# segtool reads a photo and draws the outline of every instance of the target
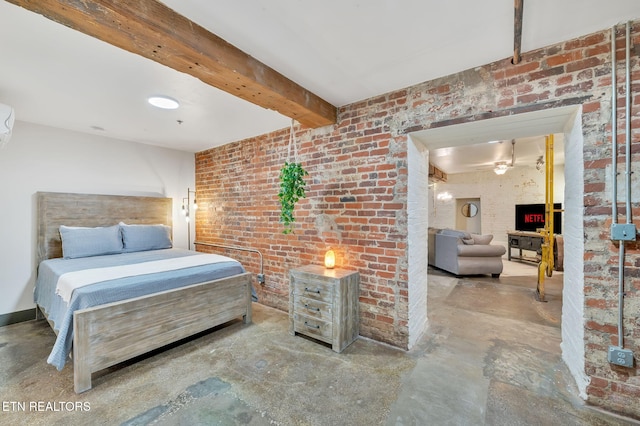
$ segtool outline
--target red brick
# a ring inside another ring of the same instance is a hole
[[[610,36],[609,31],[605,32],[601,32],[584,37],[572,40],[565,43],[563,47],[567,50],[570,50],[595,45],[603,42],[608,40]]]
[[[609,381],[605,379],[591,376],[590,386],[603,389],[608,387],[609,385]]]
[[[554,56],[548,57],[545,61],[549,67],[553,67],[571,62],[576,61],[583,58],[581,51],[574,50],[570,52],[564,53]]]
[[[586,328],[590,330],[594,330],[603,332],[608,333],[617,333],[618,329],[617,330],[617,326],[608,324],[600,324],[594,321],[587,321],[586,324]]]
[[[515,103],[514,99],[512,98],[503,98],[498,102],[498,106],[500,109],[504,109],[514,105]]]
[[[586,302],[586,306],[589,307],[603,309],[607,308],[612,304],[607,301],[608,300],[600,299],[587,299]]]
[[[587,389],[587,394],[592,397],[605,398],[607,394],[603,389],[597,388],[593,386],[588,386]]]
[[[527,74],[537,69],[541,66],[539,62],[527,62],[516,65],[513,65],[509,68],[504,71],[505,78],[507,78],[523,74]]]
[[[582,70],[587,68],[591,68],[596,67],[604,63],[604,59],[597,57],[592,57],[579,61],[573,62],[566,65],[566,71],[570,73]]]
[[[389,324],[393,324],[394,323],[394,319],[392,317],[381,315],[376,315],[376,320],[381,322]]]
[[[583,105],[583,113],[587,113],[592,112],[599,111],[601,107],[601,103],[598,101],[594,102],[592,102],[584,104]]]
[[[611,46],[608,44],[602,44],[600,45],[591,47],[586,50],[585,56],[588,57],[605,54],[607,54],[611,52]]]

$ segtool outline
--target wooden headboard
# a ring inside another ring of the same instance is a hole
[[[66,193],[37,192],[37,239],[37,262],[48,259],[62,257],[62,246],[59,231],[59,225],[91,227],[115,225],[122,221],[128,224],[164,224],[172,227],[172,198],[102,195]]]

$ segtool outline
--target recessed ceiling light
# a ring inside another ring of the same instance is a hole
[[[158,108],[165,109],[177,109],[179,106],[179,102],[176,100],[167,96],[152,96],[148,98],[148,102],[152,105]]]

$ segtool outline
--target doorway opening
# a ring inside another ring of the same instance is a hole
[[[493,164],[483,164],[484,170],[475,171],[476,182],[457,194],[453,190],[457,180],[454,173],[446,182],[427,183],[429,158],[437,152],[452,161],[459,157],[447,154],[447,150],[464,146],[468,155],[473,156],[469,148],[482,143],[519,140],[553,134],[563,137],[564,175],[572,177],[563,181],[563,203],[564,213],[563,236],[565,252],[564,263],[565,272],[562,282],[562,341],[560,345],[563,359],[570,369],[582,394],[589,380],[584,372],[583,319],[583,240],[582,201],[583,191],[582,118],[580,105],[513,115],[416,132],[410,135],[408,142],[409,176],[408,205],[413,207],[408,210],[409,261],[409,347],[416,342],[428,324],[427,298],[429,275],[426,265],[428,256],[428,228],[437,226],[445,203],[437,203],[439,190],[452,194],[451,210],[461,211],[469,199],[477,200],[481,233],[494,235],[494,241],[507,247],[507,231],[514,227],[515,216],[513,199],[503,196],[513,185],[526,186],[531,181],[516,174],[517,167],[510,169],[502,176],[492,176]],[[486,183],[496,177],[508,178],[496,182],[491,190]],[[537,158],[531,166],[535,172]],[[493,221],[487,220],[488,216],[496,216]],[[450,216],[445,213],[444,217],[457,217],[455,213]],[[515,144],[516,159],[519,147]],[[502,161],[497,158],[492,161],[497,163]],[[441,168],[447,173],[446,165]],[[447,227],[460,226],[456,223]]]

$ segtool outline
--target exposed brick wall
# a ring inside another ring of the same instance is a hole
[[[302,264],[322,262],[324,252],[331,246],[336,252],[337,266],[361,270],[361,334],[402,347],[406,347],[407,310],[406,255],[406,162],[405,137],[400,135],[398,143],[382,130],[382,124],[374,125],[355,117],[343,119],[343,124],[327,134],[310,130],[297,132],[298,156],[310,174],[308,179],[307,198],[300,201],[295,210],[296,219],[295,234],[284,235],[279,220],[278,186],[279,169],[287,158],[289,129],[196,154],[196,185],[199,207],[196,225],[196,239],[252,247],[264,252],[266,284],[258,289],[261,302],[284,310],[288,310],[288,270]],[[258,272],[259,268],[254,257],[245,264],[250,271]],[[243,261],[249,255],[237,255]]]
[[[407,189],[408,183],[407,134],[413,131],[567,105],[583,105],[584,204],[585,251],[584,256],[585,368],[592,381],[587,390],[589,402],[640,418],[640,378],[635,370],[610,365],[607,361],[607,345],[616,344],[618,247],[609,241],[610,208],[610,77],[609,30],[523,54],[523,61],[514,67],[509,58],[340,108],[336,125],[313,130],[296,128],[299,158],[309,172],[307,197],[297,205],[295,235],[282,235],[277,197],[279,169],[287,158],[288,129],[205,151],[196,155],[196,184],[200,209],[197,213],[196,239],[257,248],[265,254],[266,286],[257,286],[262,303],[287,311],[288,269],[305,263],[320,263],[327,246],[337,251],[337,265],[359,270],[361,276],[360,297],[361,335],[404,348],[408,347],[408,272]],[[627,246],[626,344],[640,355],[640,324],[637,320],[640,304],[640,255],[637,245]],[[632,57],[633,83],[633,162],[640,161],[638,92],[640,71],[637,54]],[[230,253],[242,260],[250,271],[258,272],[256,255]],[[622,26],[618,33],[618,59],[623,61]],[[636,21],[632,41],[640,46],[640,24]],[[638,191],[634,192],[634,218],[639,216]],[[620,87],[620,118],[624,111],[624,89]],[[624,136],[624,127],[620,123],[618,132]],[[639,186],[634,176],[634,189]]]

